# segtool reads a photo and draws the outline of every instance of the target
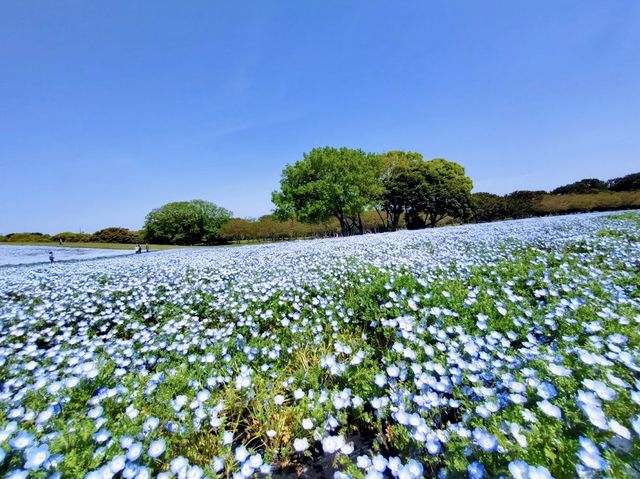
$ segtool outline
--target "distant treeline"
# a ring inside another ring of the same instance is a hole
[[[26,243],[29,242],[58,242],[85,243],[89,242],[102,243],[119,243],[130,244],[143,243],[145,240],[145,231],[134,231],[119,227],[111,227],[100,230],[92,234],[88,233],[60,232],[54,235],[50,235],[37,232],[29,233],[12,233],[5,236],[0,236],[0,242]]]
[[[480,192],[471,194],[471,210],[462,217],[445,216],[437,225],[457,224],[472,222],[485,222],[559,214],[640,208],[640,173],[636,173],[606,181],[595,179],[585,179],[559,187],[551,191],[518,191],[505,195]],[[236,242],[275,241],[336,236],[342,234],[343,230],[337,218],[317,223],[304,223],[295,219],[281,220],[272,215],[266,215],[256,219],[228,218],[218,229],[215,237],[209,244]],[[52,235],[37,232],[29,233],[13,233],[0,237],[0,243],[48,243],[53,242],[76,243],[117,243],[134,244],[154,241],[147,230],[135,231],[118,227],[110,227],[91,233],[64,232]],[[388,231],[391,220],[387,211],[379,209],[372,209],[361,213],[362,233]],[[402,212],[395,220],[398,228],[414,228],[425,227],[425,222],[417,223]]]
[[[605,181],[597,179],[585,179],[556,188],[549,193],[545,191],[517,191],[503,196],[482,192],[472,194],[473,215],[471,219],[476,222],[484,222],[508,219],[514,219],[548,215],[626,209],[640,208],[640,173],[634,173],[625,176]]]

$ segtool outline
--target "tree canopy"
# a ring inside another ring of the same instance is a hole
[[[615,191],[631,191],[640,190],[640,173],[634,173],[621,177],[612,179],[608,181],[608,185],[610,190]]]
[[[221,228],[231,217],[231,212],[210,202],[202,200],[194,200],[190,201],[173,202],[153,210],[147,215],[144,227],[147,241],[165,244],[193,245],[202,243],[209,244],[219,241]]]
[[[381,197],[381,209],[387,213],[387,220],[386,225],[388,230],[395,231],[398,227],[400,220],[402,214],[410,209],[413,196],[413,194],[418,186],[419,181],[416,174],[417,165],[423,162],[423,158],[421,154],[413,152],[407,152],[394,150],[386,153],[381,156],[383,163],[383,173],[382,177],[383,191]]]
[[[421,155],[411,152],[406,153],[394,151],[383,155],[387,166],[383,179],[382,207],[389,219],[389,229],[396,230],[401,215],[404,211],[408,228],[420,228],[428,225],[433,227],[446,216],[465,218],[471,211],[471,196],[472,182],[461,165],[444,159],[435,159],[423,162]]]
[[[579,181],[559,187],[551,191],[552,194],[574,194],[595,193],[609,189],[608,188],[607,182],[598,179],[591,178],[587,179],[583,179]]]
[[[343,235],[365,232],[361,216],[364,211],[374,207],[382,192],[381,176],[383,167],[380,156],[357,149],[325,147],[314,149],[303,155],[303,159],[285,167],[280,184],[280,190],[273,192],[272,198],[276,208],[274,215],[280,219],[294,218],[304,222],[316,223],[325,222],[333,216],[338,219]]]

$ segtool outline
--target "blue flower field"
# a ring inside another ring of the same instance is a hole
[[[633,213],[568,216],[256,246],[165,251],[161,253],[0,269],[0,476],[10,478],[211,478],[215,477],[456,478],[616,478],[640,476],[640,215]]]

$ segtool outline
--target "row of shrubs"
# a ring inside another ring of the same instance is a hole
[[[48,243],[52,242],[87,243],[121,243],[130,244],[143,243],[145,239],[144,231],[135,231],[124,228],[116,227],[111,227],[92,233],[84,233],[64,232],[53,235],[50,235],[36,232],[32,233],[12,233],[5,236],[0,236],[0,242],[11,243]]]

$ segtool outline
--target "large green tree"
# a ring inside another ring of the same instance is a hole
[[[401,216],[404,212],[410,208],[413,194],[419,183],[416,166],[423,162],[423,156],[419,153],[394,150],[381,155],[381,159],[383,163],[383,171],[382,178],[383,190],[379,207],[386,213],[386,217],[381,216],[387,230],[394,231],[398,228]]]
[[[457,163],[443,159],[434,159],[416,165],[420,183],[412,201],[412,208],[424,214],[427,224],[433,227],[446,216],[465,218],[471,213],[471,191],[473,187],[472,180],[466,175],[464,167]]]
[[[191,245],[203,243],[210,244],[220,240],[220,229],[231,217],[231,212],[210,202],[202,200],[191,200],[193,201],[172,202],[153,210],[147,215],[144,227],[147,240],[151,242],[166,244],[172,244]]]
[[[276,206],[275,215],[280,219],[295,218],[302,222],[317,223],[325,222],[333,216],[338,219],[342,234],[346,235],[365,232],[361,215],[366,210],[375,207],[382,192],[382,161],[379,155],[368,153],[358,149],[325,147],[314,149],[304,154],[303,159],[285,167],[280,184],[280,190],[273,193],[272,198]]]

